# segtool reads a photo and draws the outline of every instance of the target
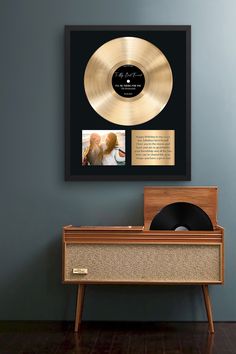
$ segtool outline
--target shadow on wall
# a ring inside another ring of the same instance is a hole
[[[1,295],[1,303],[11,304],[11,310],[6,308],[6,313],[3,306],[1,313],[1,320],[63,320],[70,320],[75,306],[75,289],[71,286],[63,286],[62,282],[61,271],[62,267],[61,262],[61,235],[58,235],[51,243],[47,242],[46,247],[42,247],[35,252],[31,251],[30,256],[26,259],[21,258],[21,263],[18,262],[17,270],[15,267],[8,271],[8,276],[3,285],[4,291]]]
[[[201,287],[199,286],[163,286],[149,285],[145,286],[141,285],[92,285],[86,287],[84,310],[83,318],[92,321],[96,320],[117,321],[192,321],[207,320],[206,317]]]

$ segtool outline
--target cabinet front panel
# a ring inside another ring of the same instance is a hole
[[[158,244],[152,245],[144,244],[140,245],[136,244],[121,245],[103,244],[67,244],[65,247],[65,258],[64,281],[72,282],[76,281],[97,282],[121,282],[140,283],[145,282],[176,283],[221,282],[221,246],[218,244],[187,244]]]

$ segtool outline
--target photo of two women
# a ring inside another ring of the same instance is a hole
[[[118,130],[110,130],[112,131],[104,130],[82,130],[82,166],[119,166],[125,165],[125,130],[120,131]]]

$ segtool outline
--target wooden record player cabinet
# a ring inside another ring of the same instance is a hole
[[[216,213],[217,209],[217,187],[144,187],[144,226],[82,227],[67,226],[63,228],[62,252],[63,260],[62,271],[63,283],[77,284],[78,286],[75,326],[76,333],[81,322],[85,286],[89,284],[180,284],[201,285],[203,292],[207,316],[209,323],[209,332],[214,333],[214,328],[208,284],[222,284],[224,280],[224,229],[217,225]],[[154,216],[166,205],[179,201],[192,203],[202,208],[209,216],[214,226],[214,231],[149,231],[150,224]]]

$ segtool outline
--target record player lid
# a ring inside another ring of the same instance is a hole
[[[191,203],[196,205],[205,211],[211,220],[211,221],[215,230],[217,223],[217,200],[218,190],[217,186],[195,187],[144,187],[144,230],[150,230],[150,225],[155,215],[164,207],[169,204],[180,202],[184,202]]]

